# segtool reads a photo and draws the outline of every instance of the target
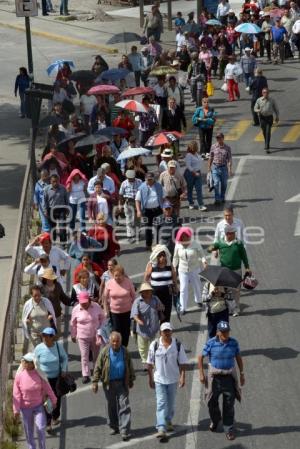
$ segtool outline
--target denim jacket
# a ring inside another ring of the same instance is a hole
[[[149,193],[148,190],[148,186],[146,182],[143,182],[140,187],[139,190],[141,194],[141,207],[142,213],[145,209],[145,206],[147,202],[147,198]],[[154,187],[156,191],[158,199],[159,205],[162,209],[163,201],[163,197],[164,197],[163,193],[163,189],[161,185],[157,182],[155,182],[154,185]]]
[[[198,107],[195,111],[193,115],[192,120],[193,125],[203,129],[211,128],[214,126],[216,118],[216,113],[213,108],[209,108],[208,112],[205,118],[204,113],[203,107]],[[204,120],[204,118],[209,119],[206,121],[198,121],[199,118]]]

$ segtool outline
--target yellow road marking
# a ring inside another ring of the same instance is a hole
[[[256,142],[264,142],[264,139],[262,131],[260,131],[257,135],[254,140]],[[274,123],[271,129],[271,135],[272,135],[274,131],[278,128],[278,125],[279,123],[275,124]]]
[[[240,120],[233,128],[229,130],[229,131],[225,136],[225,141],[235,141],[239,140],[251,124],[251,120]]]
[[[101,51],[106,53],[113,54],[118,53],[118,49],[104,45],[99,44],[90,42],[83,40],[62,35],[59,35],[35,29],[32,29],[30,34],[42,37],[52,40],[76,46],[80,46],[82,47],[89,48]],[[9,24],[4,22],[0,22],[0,26],[3,27],[13,29],[19,31],[25,32],[25,28],[22,26],[13,24]]]
[[[298,123],[294,124],[283,138],[281,141],[282,142],[288,143],[291,142],[296,142],[300,137],[300,122],[296,122]]]

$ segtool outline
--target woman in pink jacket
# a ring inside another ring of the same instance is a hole
[[[88,292],[83,291],[79,293],[78,298],[79,303],[73,309],[70,322],[71,332],[71,337],[74,344],[77,340],[80,349],[81,357],[82,376],[83,376],[82,382],[85,384],[90,381],[89,353],[92,352],[93,358],[93,364],[95,364],[99,353],[100,347],[97,343],[97,332],[105,320],[105,317],[101,308],[98,303],[91,301]]]
[[[22,367],[17,373],[14,381],[13,392],[13,407],[14,415],[16,418],[22,415],[27,444],[29,449],[35,449],[36,445],[34,439],[34,427],[36,427],[39,444],[39,449],[46,449],[45,439],[46,421],[46,417],[43,405],[44,402],[47,397],[51,400],[53,406],[55,407],[57,399],[51,388],[49,383],[43,378],[35,368],[34,359],[34,354],[28,353],[22,357]]]
[[[107,317],[110,315],[112,323],[112,330],[119,332],[122,336],[122,345],[126,347],[128,346],[130,331],[130,320],[131,308],[136,296],[134,286],[131,280],[125,275],[124,268],[118,264],[114,269],[113,274],[113,278],[106,283],[103,298],[104,296],[104,309]]]

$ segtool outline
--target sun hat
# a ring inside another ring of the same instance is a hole
[[[180,242],[183,235],[187,235],[190,238],[192,238],[193,234],[193,230],[191,228],[187,227],[181,227],[178,232],[176,236],[176,242],[178,243]]]
[[[171,157],[169,158],[173,157],[173,150],[171,149],[165,148],[161,154],[161,157]]]
[[[46,268],[43,273],[40,277],[48,280],[56,280],[57,278],[57,276],[54,271],[53,268],[49,267],[50,268]]]
[[[173,330],[171,324],[169,322],[165,322],[163,323],[162,323],[160,327],[160,331],[162,332],[166,330],[171,330],[171,331]]]
[[[134,179],[136,174],[135,171],[136,170],[127,170],[125,174],[127,178],[132,179]]]
[[[81,291],[83,292],[80,292],[78,296],[78,300],[80,304],[88,303],[90,300],[89,293],[85,291]]]
[[[140,293],[146,291],[153,291],[153,289],[151,285],[149,284],[151,283],[145,282],[141,284],[139,291]]]
[[[35,359],[34,355],[35,354],[30,352],[22,356],[22,360],[26,361],[27,362],[31,362],[33,363]]]
[[[177,167],[176,161],[174,160],[169,160],[167,164],[168,168],[172,167],[175,168]]]

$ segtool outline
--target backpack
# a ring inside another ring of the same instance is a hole
[[[179,366],[178,359],[181,347],[181,342],[175,338],[176,345],[177,349],[177,362]],[[159,345],[159,341],[157,340],[155,340],[154,349],[154,365],[155,363],[155,354],[157,350]]]

